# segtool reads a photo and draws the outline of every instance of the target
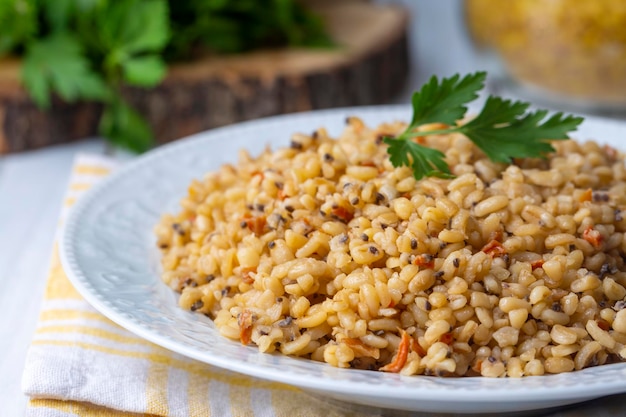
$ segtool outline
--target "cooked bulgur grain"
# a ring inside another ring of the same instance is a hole
[[[379,137],[401,133],[405,126],[397,122],[369,130],[359,118],[350,117],[343,135],[335,141],[321,128],[312,135],[294,134],[290,147],[264,152],[255,159],[242,150],[238,165],[226,165],[191,184],[178,215],[165,215],[156,227],[157,245],[162,249],[163,281],[179,292],[181,307],[211,316],[222,335],[258,346],[259,351],[301,356],[336,366],[416,374],[448,376],[482,375],[491,377],[535,375],[564,372],[626,359],[626,294],[625,237],[626,170],[623,159],[594,142],[555,141],[556,152],[545,159],[516,160],[511,166],[490,162],[468,139],[460,135],[421,137],[419,142],[443,151],[456,179],[427,178],[416,182],[410,168],[393,168]]]

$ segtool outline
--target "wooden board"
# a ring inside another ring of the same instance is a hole
[[[240,121],[278,114],[334,107],[387,103],[404,85],[409,69],[407,38],[408,17],[404,9],[355,1],[321,2],[313,5],[325,18],[331,35],[339,46],[331,49],[297,49],[265,50],[235,55],[212,57],[195,62],[171,66],[165,80],[153,90],[129,88],[124,91],[126,98],[146,116],[153,128],[158,142],[163,143],[200,131]],[[55,98],[51,110],[43,112],[34,105],[19,83],[19,61],[0,61],[0,153],[20,151],[96,135],[101,106],[93,103],[66,104]]]

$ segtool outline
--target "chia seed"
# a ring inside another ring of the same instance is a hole
[[[190,310],[192,311],[196,311],[200,309],[204,306],[204,304],[202,300],[198,300],[191,305]]]
[[[601,192],[593,192],[592,194],[592,198],[594,202],[608,202],[610,198],[608,194],[609,193]]]
[[[282,320],[277,323],[279,327],[287,327],[291,325],[293,321],[293,317],[288,315]]]
[[[183,284],[183,288],[186,287],[191,287],[193,288],[198,286],[197,282],[196,282],[190,278],[188,278]]]
[[[374,246],[370,246],[369,248],[369,252],[375,255],[379,253],[379,250]]]
[[[182,236],[186,235],[185,234],[185,232],[182,227],[179,223],[173,223],[172,225],[172,229],[178,234]]]
[[[457,268],[460,266],[460,259],[458,258],[454,258],[453,261],[453,265],[456,269]]]
[[[625,308],[626,308],[626,302],[622,300],[616,302],[613,308],[615,311],[619,311]]]
[[[411,238],[410,242],[410,246],[412,250],[413,250],[417,249],[418,243],[416,239],[415,238]]]
[[[378,134],[375,139],[375,143],[378,145],[380,145],[383,141],[385,137],[393,138],[393,135],[382,134]]]
[[[287,219],[283,217],[278,213],[277,214],[276,212],[271,214],[271,215],[268,219],[268,226],[273,230],[274,230],[280,227],[286,223]]]
[[[609,264],[607,263],[603,263],[600,270],[600,278],[604,278],[610,271],[611,269]]]

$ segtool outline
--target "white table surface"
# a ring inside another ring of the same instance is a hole
[[[46,275],[57,224],[57,220],[74,156],[80,152],[103,153],[105,148],[103,141],[98,139],[89,139],[66,145],[6,156],[0,158],[0,416],[24,416],[27,399],[21,392],[20,381],[28,347],[37,322],[39,307],[45,287]],[[460,8],[460,0],[439,1],[427,0],[395,0],[409,7],[413,16],[411,28],[411,43],[413,74],[404,92],[395,100],[399,103],[408,103],[411,92],[416,89],[433,74],[445,76],[458,72],[465,73],[484,68],[473,52],[465,35]]]

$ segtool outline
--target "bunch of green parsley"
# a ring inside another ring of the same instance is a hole
[[[306,10],[294,0],[6,0],[0,0],[0,55],[14,55],[22,58],[22,81],[34,101],[43,109],[49,108],[53,94],[67,102],[94,101],[103,103],[104,108],[99,127],[99,133],[116,144],[138,152],[148,150],[153,145],[153,133],[144,118],[126,102],[121,93],[123,86],[150,88],[160,83],[165,76],[169,62],[191,59],[213,53],[233,53],[266,46],[328,46],[330,41],[319,18]]]

